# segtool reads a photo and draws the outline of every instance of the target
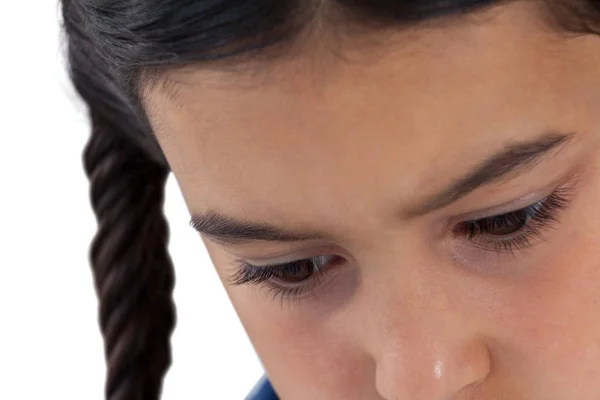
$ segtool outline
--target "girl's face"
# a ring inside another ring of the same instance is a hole
[[[328,399],[377,399],[596,400],[600,398],[600,92],[600,37],[592,35],[569,36],[550,26],[529,3],[516,3],[470,18],[442,21],[401,31],[379,41],[372,35],[353,45],[349,36],[336,42],[325,34],[292,57],[227,68],[217,65],[171,74],[175,87],[154,86],[145,96],[150,118],[213,261],[274,386],[285,400]]]

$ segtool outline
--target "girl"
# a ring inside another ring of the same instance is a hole
[[[106,399],[159,399],[162,381],[171,361],[169,339],[175,323],[172,264],[167,251],[168,228],[162,211],[164,183],[170,171],[176,176],[193,220],[278,396],[285,400],[476,400],[596,400],[600,398],[600,252],[600,35],[600,2],[596,0],[418,0],[62,0],[71,79],[88,105],[92,131],[84,156],[98,228],[90,253],[100,303],[100,324],[105,339],[108,368]]]

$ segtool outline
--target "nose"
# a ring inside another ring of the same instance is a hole
[[[380,396],[387,400],[450,400],[463,398],[467,391],[476,390],[478,385],[486,379],[490,370],[490,357],[488,348],[483,340],[467,339],[452,342],[447,339],[448,332],[432,332],[437,338],[423,332],[414,332],[414,336],[395,340],[390,340],[377,361],[376,384],[377,390]]]
[[[370,314],[370,331],[371,353],[376,363],[376,388],[380,396],[387,400],[458,400],[471,399],[488,377],[492,368],[489,340],[482,326],[482,316],[476,311],[476,306],[455,290],[447,289],[457,285],[453,284],[448,286],[445,279],[437,279],[432,274],[424,277],[414,273],[409,279],[387,281],[378,285],[379,294],[375,309]]]

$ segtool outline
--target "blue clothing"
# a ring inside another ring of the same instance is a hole
[[[245,399],[246,400],[280,400],[269,381],[265,374],[257,383],[255,386]]]

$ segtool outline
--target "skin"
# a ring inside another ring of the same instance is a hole
[[[600,399],[598,368],[600,360],[600,206],[600,38],[591,34],[569,38],[545,24],[538,10],[523,2],[484,12],[483,18],[420,26],[395,33],[390,40],[359,50],[340,43],[337,58],[323,46],[280,60],[264,61],[259,68],[235,69],[203,66],[170,77],[179,81],[175,97],[157,86],[144,95],[152,123],[191,212],[214,210],[230,216],[287,228],[328,232],[332,239],[284,243],[266,241],[225,245],[203,234],[203,241],[276,390],[284,400],[325,399],[537,400]],[[561,150],[521,173],[483,187],[445,207],[408,220],[401,212],[437,193],[509,143],[535,139],[549,130],[574,134]],[[552,227],[543,229],[530,248],[515,250],[513,255],[478,246],[451,230],[460,221],[512,211],[537,202],[559,187],[569,187],[569,202]],[[279,298],[263,285],[231,285],[237,257],[262,266],[320,255],[337,255],[342,261],[324,271],[323,283],[301,298]]]

